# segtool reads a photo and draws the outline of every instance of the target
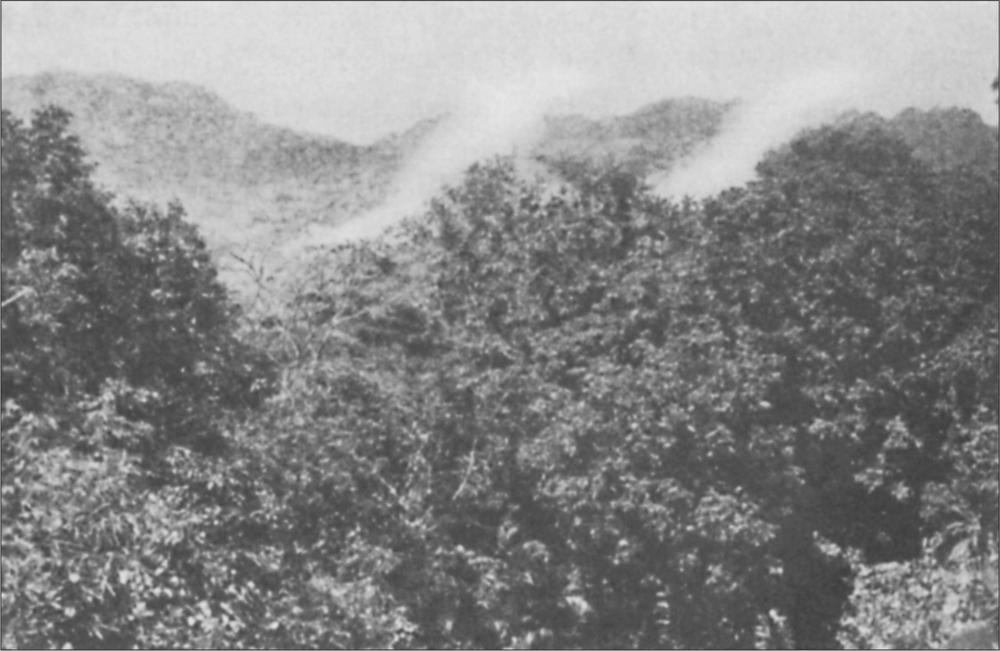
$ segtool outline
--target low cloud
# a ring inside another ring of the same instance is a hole
[[[829,120],[846,109],[863,94],[863,76],[849,69],[830,69],[792,78],[756,99],[742,104],[703,151],[664,177],[651,179],[655,191],[662,196],[703,198],[733,186],[742,185],[754,177],[756,165],[767,151],[787,142],[803,129]]]
[[[387,199],[372,211],[334,228],[316,230],[310,234],[310,245],[325,245],[376,236],[392,225],[423,210],[429,201],[446,185],[458,182],[466,169],[474,163],[498,155],[527,152],[542,134],[545,116],[557,104],[569,101],[589,86],[586,77],[574,69],[556,68],[530,74],[500,83],[475,82],[470,84],[463,100],[454,111],[440,122],[432,133],[404,165]]]

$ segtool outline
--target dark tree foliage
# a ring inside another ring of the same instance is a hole
[[[787,644],[823,648],[835,645],[858,564],[923,559],[922,541],[948,529],[936,553],[972,543],[979,558],[996,548],[995,502],[997,223],[996,184],[980,174],[930,171],[885,129],[864,123],[806,134],[762,164],[758,181],[701,204],[673,205],[648,195],[627,173],[575,170],[576,189],[554,194],[520,182],[508,165],[477,167],[433,207],[428,223],[413,225],[402,246],[350,246],[335,254],[297,304],[311,323],[300,346],[303,408],[329,424],[308,433],[308,450],[327,440],[356,475],[335,512],[309,511],[304,539],[339,538],[346,506],[380,512],[354,520],[394,561],[380,588],[412,625],[413,643],[434,646],[720,647]],[[393,534],[364,523],[410,523]],[[941,631],[917,639],[941,642]]]
[[[252,361],[233,337],[233,314],[204,244],[177,205],[165,211],[133,204],[119,210],[90,182],[90,168],[76,138],[68,133],[69,115],[58,108],[38,111],[27,127],[5,112],[3,118],[3,394],[22,410],[33,411],[99,394],[111,382],[121,383],[127,393],[146,392],[143,407],[125,395],[118,396],[130,418],[146,421],[177,436],[198,434],[206,413],[181,413],[189,410],[204,412],[219,404],[246,404],[254,401]]]
[[[167,569],[172,552],[184,546],[184,518],[193,518],[182,493],[156,492],[151,487],[174,482],[165,461],[179,444],[205,453],[222,450],[221,412],[257,404],[269,377],[263,359],[234,338],[235,316],[202,241],[177,205],[164,212],[135,204],[120,209],[90,181],[91,169],[75,136],[69,134],[70,116],[58,108],[37,111],[28,126],[2,112],[2,315],[3,619],[3,643],[35,647],[154,645],[157,638],[143,637],[139,617],[156,591],[153,578]],[[175,641],[173,633],[159,642],[169,646]]]
[[[997,185],[974,175],[934,174],[915,161],[903,144],[876,127],[854,129],[824,129],[804,136],[761,165],[761,181],[723,195],[706,206],[706,225],[710,235],[703,249],[719,320],[735,319],[750,326],[747,336],[756,348],[778,359],[778,375],[768,387],[765,412],[740,418],[745,425],[759,418],[773,428],[788,428],[803,480],[788,528],[795,539],[787,560],[802,556],[809,535],[819,534],[844,547],[859,549],[869,562],[906,560],[920,555],[922,535],[927,533],[925,489],[950,478],[962,447],[955,439],[969,424],[996,420]],[[792,631],[799,646],[829,645],[841,604],[795,611],[817,591],[808,579],[789,593]],[[995,532],[995,487],[978,486],[994,499],[979,500],[974,520]],[[816,562],[802,571],[816,573]],[[964,476],[979,483],[985,476]]]
[[[732,648],[937,645],[996,607],[998,340],[998,181],[981,170],[928,168],[876,118],[807,132],[761,162],[757,180],[702,202],[673,203],[653,196],[625,169],[571,166],[562,190],[524,182],[506,160],[475,166],[394,240],[343,245],[308,267],[284,310],[245,326],[233,340],[232,318],[202,245],[177,209],[114,208],[89,185],[81,151],[64,131],[22,126],[4,116],[4,201],[18,218],[4,223],[4,412],[4,639],[23,645],[321,648]],[[253,344],[280,366],[271,395],[260,401],[269,376],[245,347]],[[85,243],[64,241],[67,227],[88,233]],[[226,409],[255,407],[249,418]]]

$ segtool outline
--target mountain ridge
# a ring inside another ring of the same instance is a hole
[[[311,227],[335,228],[382,205],[390,196],[399,177],[424,146],[452,127],[448,115],[430,116],[405,129],[360,146],[334,137],[269,124],[252,113],[238,109],[212,90],[185,81],[151,82],[120,75],[55,71],[2,78],[4,107],[23,120],[42,104],[57,104],[73,113],[72,128],[97,166],[95,179],[120,197],[162,203],[177,199],[185,206],[190,219],[200,227],[224,272],[229,268],[230,253],[265,267],[276,268],[282,244],[309,239]],[[550,170],[556,180],[574,166],[613,163],[641,178],[667,174],[680,161],[694,156],[726,127],[726,121],[741,105],[738,100],[720,101],[681,96],[649,103],[627,114],[598,118],[576,114],[543,116],[542,134],[529,153],[539,169]],[[851,111],[839,119],[875,119],[904,139],[922,159],[937,167],[973,165],[996,173],[996,128],[984,123],[977,113],[962,109],[906,110],[891,118]]]
[[[96,179],[115,193],[155,202],[179,199],[216,250],[243,249],[248,242],[272,240],[311,216],[326,212],[353,214],[375,203],[398,162],[393,156],[380,155],[373,147],[360,147],[331,137],[308,134],[264,122],[251,113],[238,110],[212,91],[184,82],[150,83],[118,75],[82,75],[75,73],[46,73],[36,76],[3,78],[3,107],[25,120],[32,110],[44,104],[57,104],[73,113],[72,131],[76,132],[97,166]]]
[[[448,115],[430,116],[405,129],[364,145],[266,123],[251,112],[240,110],[209,89],[187,82],[151,82],[120,75],[56,71],[3,78],[3,107],[23,120],[43,104],[57,104],[73,113],[72,127],[97,165],[96,180],[118,195],[158,202],[180,199],[192,220],[200,226],[219,257],[227,251],[268,257],[267,246],[299,237],[312,224],[336,226],[376,207],[391,192],[393,180],[410,158],[441,129],[449,128]],[[542,162],[564,159],[602,161],[609,157],[625,160],[628,168],[641,174],[665,167],[714,134],[729,106],[707,100],[685,99],[660,101],[640,108],[635,114],[602,119],[573,116],[545,116],[543,136],[531,154]]]

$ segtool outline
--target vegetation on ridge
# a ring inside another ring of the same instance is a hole
[[[238,315],[218,283],[203,243],[178,208],[116,207],[97,190],[64,113],[49,109],[25,125],[3,114],[3,644],[16,647],[521,648],[795,648],[939,646],[965,624],[996,612],[999,206],[996,173],[968,160],[920,158],[889,122],[868,116],[806,132],[761,162],[756,181],[700,202],[674,202],[653,196],[628,169],[567,165],[567,188],[557,192],[523,180],[503,159],[474,166],[421,217],[403,225],[399,241],[344,245],[309,266],[278,313]]]

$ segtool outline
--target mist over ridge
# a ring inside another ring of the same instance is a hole
[[[150,2],[3,2],[0,435],[2,545],[1,648],[673,649],[1000,648],[1000,79],[1000,3],[658,3]]]
[[[640,174],[668,167],[711,136],[731,104],[694,99],[664,100],[627,115],[602,119],[550,114],[551,107],[586,86],[588,80],[570,69],[556,69],[532,77],[470,87],[453,113],[430,117],[403,131],[362,146],[270,125],[253,115],[235,109],[211,91],[189,84],[158,84],[116,75],[91,75],[63,72],[3,78],[3,107],[24,120],[34,108],[55,102],[73,113],[73,126],[98,167],[97,180],[118,194],[162,203],[179,198],[224,261],[230,252],[272,263],[275,250],[290,243],[317,244],[324,240],[313,236],[351,222],[350,230],[368,236],[419,208],[444,185],[455,182],[468,165],[493,156],[510,154],[515,148],[526,158],[590,160],[617,159]],[[369,214],[372,222],[363,225],[355,218]]]
[[[596,81],[580,70],[564,67],[539,68],[536,74],[470,84],[449,114],[432,116],[399,133],[362,145],[270,125],[251,114],[235,109],[210,90],[188,83],[150,83],[122,76],[55,73],[3,78],[3,106],[22,118],[47,102],[62,105],[74,114],[74,127],[97,164],[97,179],[118,194],[162,203],[178,198],[207,237],[223,267],[243,274],[248,263],[262,274],[274,273],[317,248],[377,236],[404,218],[419,214],[443,187],[457,183],[468,166],[496,156],[513,156],[523,168],[548,176],[558,185],[561,160],[600,165],[612,162],[649,183],[655,193],[672,198],[703,197],[753,179],[755,165],[767,151],[785,143],[803,129],[825,123],[864,104],[876,80],[851,68],[835,67],[792,76],[763,95],[725,102],[687,97],[661,100],[623,115],[601,118],[555,112],[570,107],[581,94],[594,93]],[[943,113],[909,110],[894,120],[903,135],[960,128],[971,134],[989,128],[973,113],[941,118]],[[929,157],[941,147],[925,138],[923,149]],[[970,152],[981,146],[980,138],[968,136]],[[961,156],[961,147],[947,155]]]

